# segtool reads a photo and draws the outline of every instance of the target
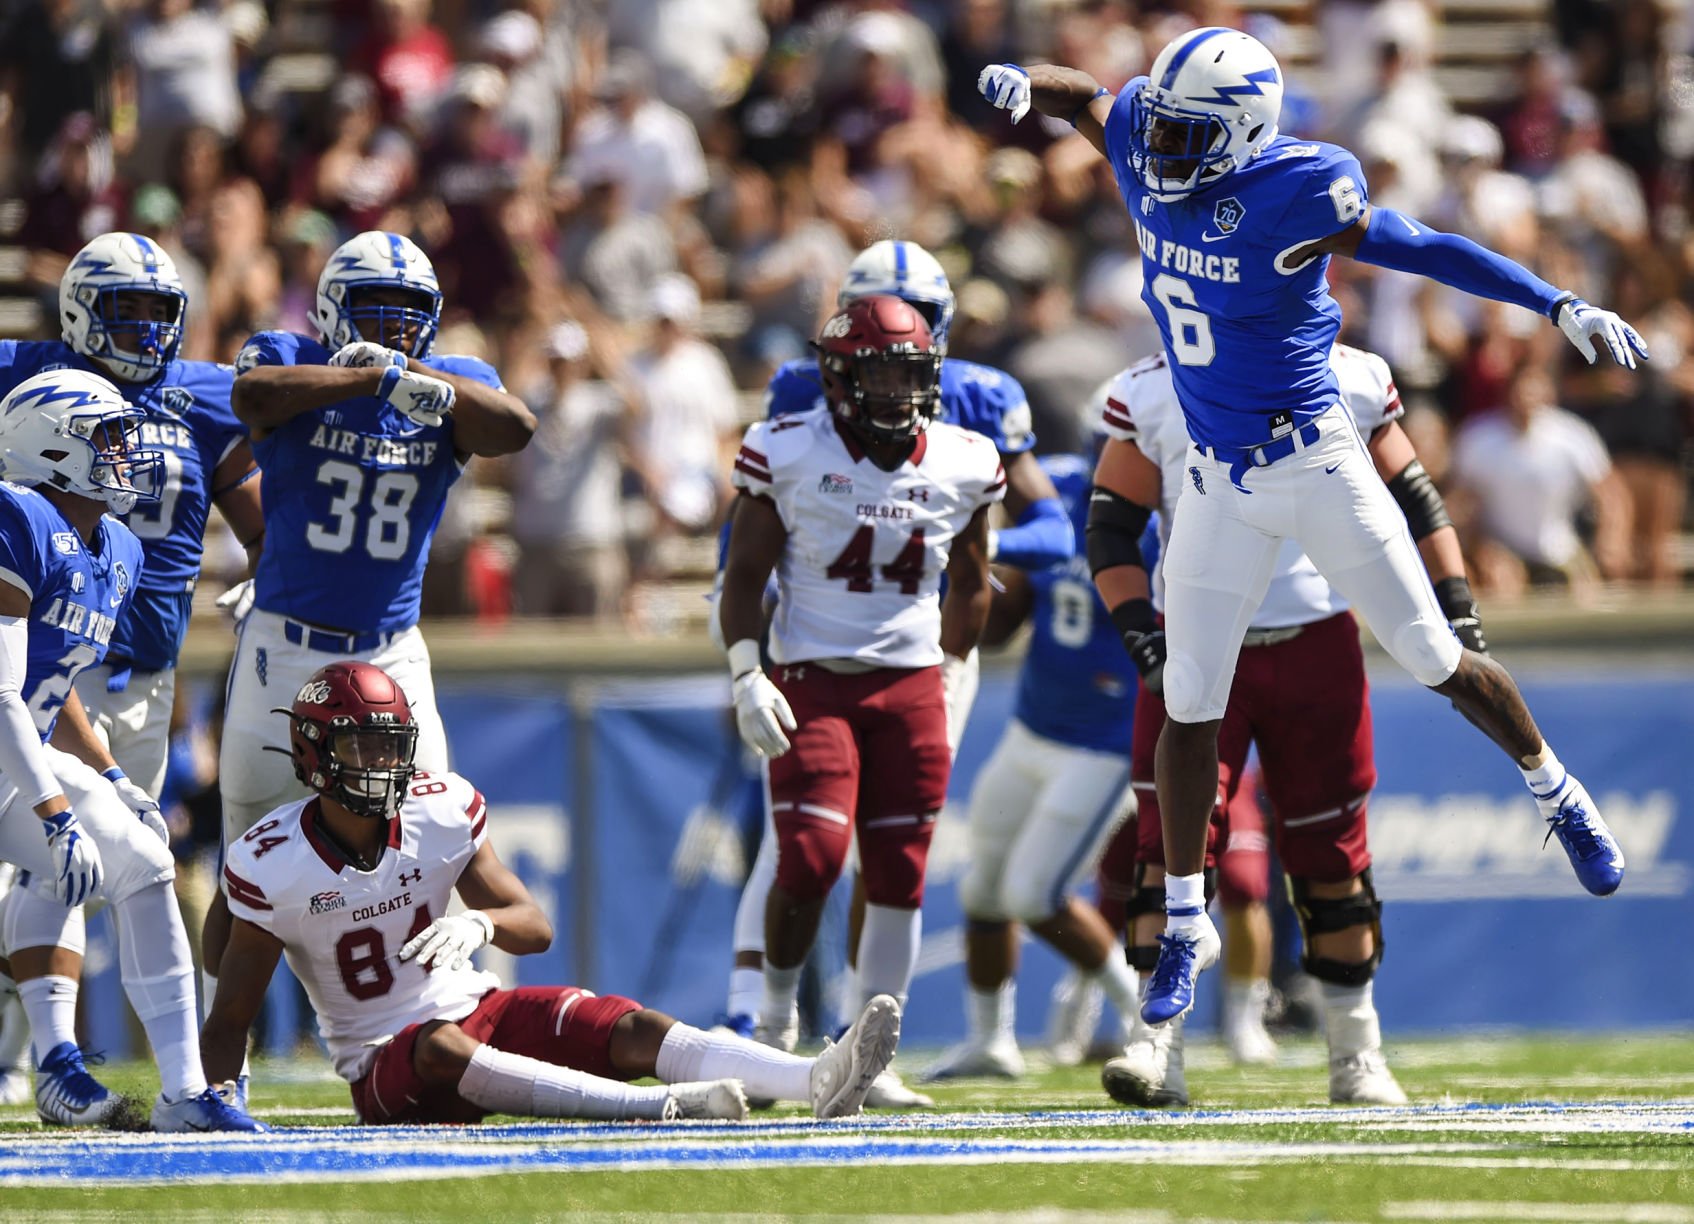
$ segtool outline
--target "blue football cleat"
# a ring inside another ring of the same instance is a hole
[[[213,1086],[218,1095],[228,1104],[243,1113],[248,1112],[248,1095],[250,1076],[244,1073],[232,1080],[228,1080]]]
[[[162,1133],[234,1132],[267,1133],[270,1128],[228,1102],[215,1088],[209,1087],[197,1096],[172,1102],[161,1091],[154,1104],[151,1115],[152,1128]]]
[[[720,1013],[714,1021],[711,1031],[730,1033],[748,1040],[753,1040],[756,1026],[754,1017],[746,1013],[728,1014]]]
[[[1548,838],[1557,837],[1583,887],[1595,896],[1609,896],[1619,887],[1625,870],[1624,856],[1593,801],[1579,781],[1567,774],[1565,782],[1548,796],[1536,795],[1536,802],[1548,826]]]
[[[81,1051],[74,1042],[63,1042],[48,1053],[38,1069],[35,1097],[39,1117],[46,1124],[64,1126],[103,1125],[123,1106],[123,1098],[105,1088],[87,1071]]]
[[[1218,933],[1208,917],[1202,913],[1195,924],[1173,933],[1158,936],[1160,950],[1156,966],[1144,993],[1140,1015],[1148,1025],[1162,1025],[1185,1015],[1193,1006],[1196,980],[1199,974],[1217,961],[1221,946]]]

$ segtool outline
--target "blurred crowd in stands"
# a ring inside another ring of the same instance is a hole
[[[1350,342],[1381,352],[1396,369],[1414,439],[1462,525],[1481,589],[1502,597],[1539,583],[1680,582],[1694,380],[1694,181],[1694,43],[1678,9],[1648,0],[1569,0],[1521,6],[1542,32],[1499,62],[1492,102],[1457,104],[1442,90],[1443,4],[1416,0],[1280,4],[1280,19],[1243,4],[1058,0],[0,0],[4,197],[23,200],[14,291],[42,302],[39,332],[56,335],[56,284],[68,258],[93,234],[119,227],[150,233],[172,252],[189,285],[188,357],[229,360],[253,329],[305,330],[320,268],[338,241],[365,227],[409,232],[436,261],[447,303],[438,351],[485,355],[540,414],[540,433],[520,457],[473,467],[438,535],[425,610],[433,614],[570,615],[663,629],[663,605],[643,594],[709,570],[728,490],[726,454],[776,365],[804,355],[853,253],[883,236],[915,239],[943,260],[959,298],[951,353],[1005,367],[1026,386],[1043,452],[1088,445],[1081,409],[1100,380],[1157,347],[1130,223],[1103,162],[1065,126],[1031,116],[1014,128],[975,95],[984,63],[1046,59],[1083,67],[1113,88],[1145,69],[1163,42],[1194,24],[1237,23],[1270,44],[1290,71],[1283,130],[1343,142],[1362,158],[1373,198],[1489,244],[1635,322],[1654,352],[1642,373],[1585,367],[1547,322],[1405,276],[1339,261],[1332,275]]]

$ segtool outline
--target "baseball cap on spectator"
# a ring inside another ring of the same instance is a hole
[[[449,101],[463,103],[489,110],[497,109],[505,99],[507,88],[504,72],[490,63],[469,63],[455,69],[448,95]]]
[[[638,52],[625,48],[612,53],[595,89],[595,95],[599,100],[608,101],[650,93],[652,76],[648,61]]]
[[[586,331],[576,321],[566,319],[549,330],[544,345],[544,351],[547,358],[574,361],[582,359],[588,353],[589,341]]]
[[[660,278],[651,289],[648,302],[649,308],[655,317],[685,325],[692,325],[699,317],[701,304],[698,290],[694,282],[687,275],[673,273]]]
[[[1494,124],[1478,116],[1456,115],[1445,124],[1440,135],[1440,151],[1443,156],[1459,161],[1479,160],[1496,166],[1501,163],[1504,149],[1502,136]]]
[[[513,8],[500,14],[483,25],[480,38],[481,53],[490,59],[504,61],[514,64],[525,62],[538,52],[541,46],[543,32],[540,23],[529,13]]]
[[[906,35],[898,19],[886,12],[874,11],[860,14],[849,22],[842,35],[848,45],[864,53],[891,58],[900,58],[907,49]]]
[[[145,229],[169,228],[180,222],[182,215],[182,208],[175,194],[166,186],[154,183],[142,186],[136,193],[131,203],[131,217],[136,226]]]

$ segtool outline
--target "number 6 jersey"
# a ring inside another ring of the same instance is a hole
[[[750,426],[735,461],[734,482],[739,489],[772,501],[789,535],[778,566],[779,600],[770,633],[770,655],[777,664],[843,657],[878,666],[914,669],[941,662],[939,588],[953,541],[980,508],[1004,497],[1005,477],[991,439],[938,421],[918,436],[911,456],[891,473],[876,466],[826,406]]]
[[[296,416],[252,444],[263,474],[264,548],[255,576],[255,601],[258,608],[322,626],[365,632],[397,631],[416,624],[428,545],[440,519],[449,489],[463,468],[454,446],[452,416],[436,427],[420,425],[375,396],[360,396]],[[318,342],[296,334],[271,331],[253,335],[236,359],[237,377],[261,365],[325,365],[332,354]],[[477,358],[437,355],[415,363],[500,388],[495,369]]]
[[[389,822],[388,845],[374,871],[363,871],[351,865],[318,826],[316,797],[280,807],[228,848],[223,878],[232,914],[265,930],[284,944],[289,965],[308,993],[337,1073],[351,1083],[363,1077],[383,1041],[410,1024],[436,1019],[459,1020],[472,1012],[481,996],[500,985],[493,974],[472,969],[424,971],[415,961],[399,962],[401,947],[447,911],[458,877],[486,838],[487,804],[474,786],[457,774],[415,774],[398,816]]]

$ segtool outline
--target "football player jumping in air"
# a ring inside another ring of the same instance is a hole
[[[223,879],[234,921],[217,993],[200,1037],[204,1067],[221,1082],[234,1079],[244,1062],[248,1033],[281,956],[307,990],[337,1073],[349,1082],[357,1114],[366,1123],[470,1123],[491,1114],[608,1119],[744,1118],[747,1092],[809,1103],[820,1119],[856,1115],[871,1081],[894,1054],[900,1013],[888,996],[872,998],[843,1039],[812,1060],[726,1034],[703,1032],[625,998],[558,986],[506,990],[468,959],[488,943],[515,955],[543,952],[553,936],[545,916],[487,839],[488,806],[474,786],[459,775],[414,769],[420,732],[402,688],[380,668],[366,662],[335,662],[309,675],[285,712],[295,776],[313,796],[281,806],[229,846]],[[666,1081],[659,1087],[634,1087],[622,1081],[648,1075]],[[455,892],[469,909],[449,914]]]
[[[432,351],[443,307],[433,266],[416,244],[402,235],[372,230],[355,236],[333,252],[320,277],[314,321],[321,339],[273,331],[253,335],[238,355],[231,406],[249,430],[264,479],[265,543],[254,578],[252,611],[242,621],[231,673],[219,765],[226,846],[276,807],[304,794],[279,746],[279,722],[268,713],[330,658],[372,661],[387,670],[406,693],[417,719],[419,765],[436,773],[447,768],[446,741],[435,706],[428,651],[416,624],[429,545],[450,488],[471,456],[512,453],[528,443],[536,420],[521,401],[505,391],[494,368],[477,358],[440,355]],[[220,893],[209,908],[203,943],[209,1001],[229,926],[229,912]]]
[[[929,844],[952,766],[942,671],[958,667],[978,642],[989,608],[988,511],[1004,494],[1006,479],[994,444],[980,434],[935,421],[941,353],[922,314],[898,298],[874,295],[852,301],[824,324],[817,344],[826,405],[750,426],[734,465],[738,490],[719,609],[740,736],[768,763],[769,796],[779,852],[766,910],[762,1027],[768,1042],[790,1050],[798,1039],[797,984],[824,905],[855,835],[867,901],[856,971],[862,999],[891,994],[904,1005],[919,946],[922,892]],[[771,675],[761,666],[762,596],[774,568],[780,591],[769,638]]]
[[[139,817],[166,838],[157,800],[163,786],[176,677],[174,666],[188,627],[209,513],[214,503],[255,561],[264,534],[257,471],[244,431],[228,407],[234,370],[228,365],[178,359],[188,303],[171,255],[143,234],[100,234],[75,255],[60,281],[61,341],[0,341],[0,395],[41,370],[86,369],[109,379],[144,417],[136,429],[140,445],[159,452],[163,465],[158,495],[122,516],[146,554],[129,610],[116,626],[103,664],[84,668],[55,728],[55,744],[104,771]],[[118,1104],[63,1047],[76,1048],[74,1024],[84,941],[83,915],[36,891],[20,890],[5,902],[17,943],[10,944],[15,978],[51,982],[25,991],[46,1115],[83,1117]],[[18,1051],[0,1048],[0,1070],[13,1064]],[[0,998],[9,984],[0,976]]]
[[[1368,689],[1358,629],[1347,603],[1292,541],[1283,541],[1264,602],[1249,624],[1219,735],[1220,783],[1207,860],[1222,859],[1251,745],[1256,745],[1273,817],[1272,835],[1303,931],[1303,966],[1321,988],[1330,1056],[1330,1099],[1337,1103],[1401,1104],[1406,1099],[1383,1060],[1372,982],[1383,952],[1379,901],[1372,883],[1366,833],[1367,800],[1376,780]],[[1170,589],[1159,564],[1150,580],[1137,543],[1120,538],[1121,522],[1159,512],[1160,540],[1168,540],[1191,508],[1182,495],[1190,445],[1167,360],[1161,352],[1123,371],[1108,385],[1101,422],[1109,437],[1095,475],[1094,502],[1122,512],[1095,516],[1086,537],[1099,589],[1112,610],[1150,595],[1158,610]],[[1152,638],[1130,644],[1146,679],[1137,705],[1132,770],[1141,804],[1129,914],[1131,962],[1145,975],[1155,969],[1167,871],[1153,757],[1167,714],[1157,690],[1168,671],[1155,626]],[[1404,496],[1409,471],[1423,471],[1401,425],[1402,405],[1386,362],[1374,354],[1337,344],[1330,355],[1342,409],[1364,439],[1379,479]],[[1104,1082],[1117,1099],[1140,1105],[1187,1104],[1181,1019],[1154,1028],[1138,1018],[1123,1056],[1107,1063]],[[1413,530],[1424,565],[1442,593],[1453,632],[1473,651],[1487,651],[1468,588],[1458,538],[1436,496]]]
[[[1107,159],[1138,230],[1148,302],[1160,328],[1192,446],[1178,519],[1163,561],[1166,604],[1163,692],[1169,717],[1157,750],[1157,789],[1164,827],[1167,931],[1141,1010],[1148,1023],[1166,1023],[1191,1008],[1196,975],[1216,960],[1220,941],[1206,913],[1202,869],[1218,778],[1218,734],[1243,637],[1266,592],[1283,540],[1295,540],[1328,582],[1357,607],[1390,654],[1418,680],[1448,698],[1512,759],[1585,889],[1598,896],[1613,893],[1623,878],[1624,858],[1592,799],[1548,746],[1507,671],[1456,637],[1421,566],[1404,516],[1372,466],[1339,400],[1329,356],[1341,319],[1324,277],[1333,254],[1429,277],[1468,292],[1532,309],[1553,321],[1591,362],[1601,340],[1614,361],[1632,367],[1648,354],[1638,334],[1619,318],[1465,238],[1440,232],[1390,208],[1371,205],[1358,159],[1339,146],[1278,135],[1283,76],[1268,48],[1239,30],[1210,26],[1185,33],[1158,53],[1148,76],[1131,80],[1115,97],[1084,71],[1056,66],[991,65],[979,77],[980,92],[1017,120],[1031,109],[1067,120]],[[1143,653],[1158,630],[1150,602],[1132,599],[1117,607],[1118,625]],[[1135,540],[1144,511],[1108,500],[1094,503],[1097,514],[1122,520],[1117,538]],[[1419,515],[1433,514],[1434,487],[1419,469],[1403,492]]]
[[[48,744],[62,710],[76,701],[72,687],[80,670],[100,664],[134,597],[143,559],[142,543],[107,510],[121,514],[158,495],[166,466],[160,451],[134,445],[144,413],[130,406],[109,382],[84,370],[58,369],[27,378],[0,402],[0,613],[0,859],[22,868],[17,887],[55,899],[61,916],[53,931],[42,921],[20,942],[16,908],[7,915],[6,944],[43,958],[58,947],[84,901],[104,900],[118,918],[120,977],[146,1033],[161,1077],[161,1092],[152,1109],[153,1126],[164,1131],[248,1131],[264,1129],[206,1085],[195,1048],[194,975],[188,939],[173,889],[174,861],[158,829],[138,818],[121,790],[86,761]],[[73,1040],[46,1052],[36,1102],[43,1120],[61,1124],[95,1123],[109,1120],[121,1102],[89,1078]],[[56,973],[24,982],[24,997],[61,995]],[[73,1015],[53,1014],[51,1032],[74,1024]]]
[[[1138,677],[1080,556],[1060,565],[1028,573],[1002,571],[985,635],[985,645],[1006,642],[1026,620],[1034,625],[1020,673],[1016,705],[1005,733],[973,784],[969,807],[970,863],[959,888],[966,924],[967,1037],[923,1073],[926,1080],[973,1076],[1018,1077],[1025,1067],[1015,1034],[1015,980],[1020,922],[1054,946],[1079,972],[1070,989],[1105,993],[1126,1023],[1138,1004],[1136,978],[1115,933],[1093,904],[1073,894],[1075,884],[1091,870],[1112,832],[1133,810],[1128,757]],[[1092,457],[1060,454],[1040,459],[1081,533],[1087,521]]]
[[[1002,565],[1035,571],[1067,561],[1075,552],[1076,534],[1051,482],[1036,460],[1030,408],[1020,383],[999,369],[945,355],[955,306],[954,294],[939,262],[918,243],[884,239],[864,249],[852,260],[838,294],[838,306],[875,293],[899,297],[923,315],[942,354],[937,420],[982,434],[995,444],[1008,479],[1004,507],[1014,523],[989,535],[990,558]],[[744,1033],[754,1032],[763,989],[762,966],[766,898],[775,875],[776,840],[766,811],[765,833],[738,906],[734,930],[734,959],[725,1024]],[[773,374],[767,389],[767,416],[773,419],[819,407],[826,399],[817,361],[807,358],[786,362]],[[975,697],[977,658],[973,651],[960,666],[949,665],[945,675],[950,741],[956,750]],[[931,1099],[904,1086],[892,1072],[882,1076],[868,1103],[876,1107],[928,1106]],[[862,916],[862,888],[855,893],[855,922]]]

